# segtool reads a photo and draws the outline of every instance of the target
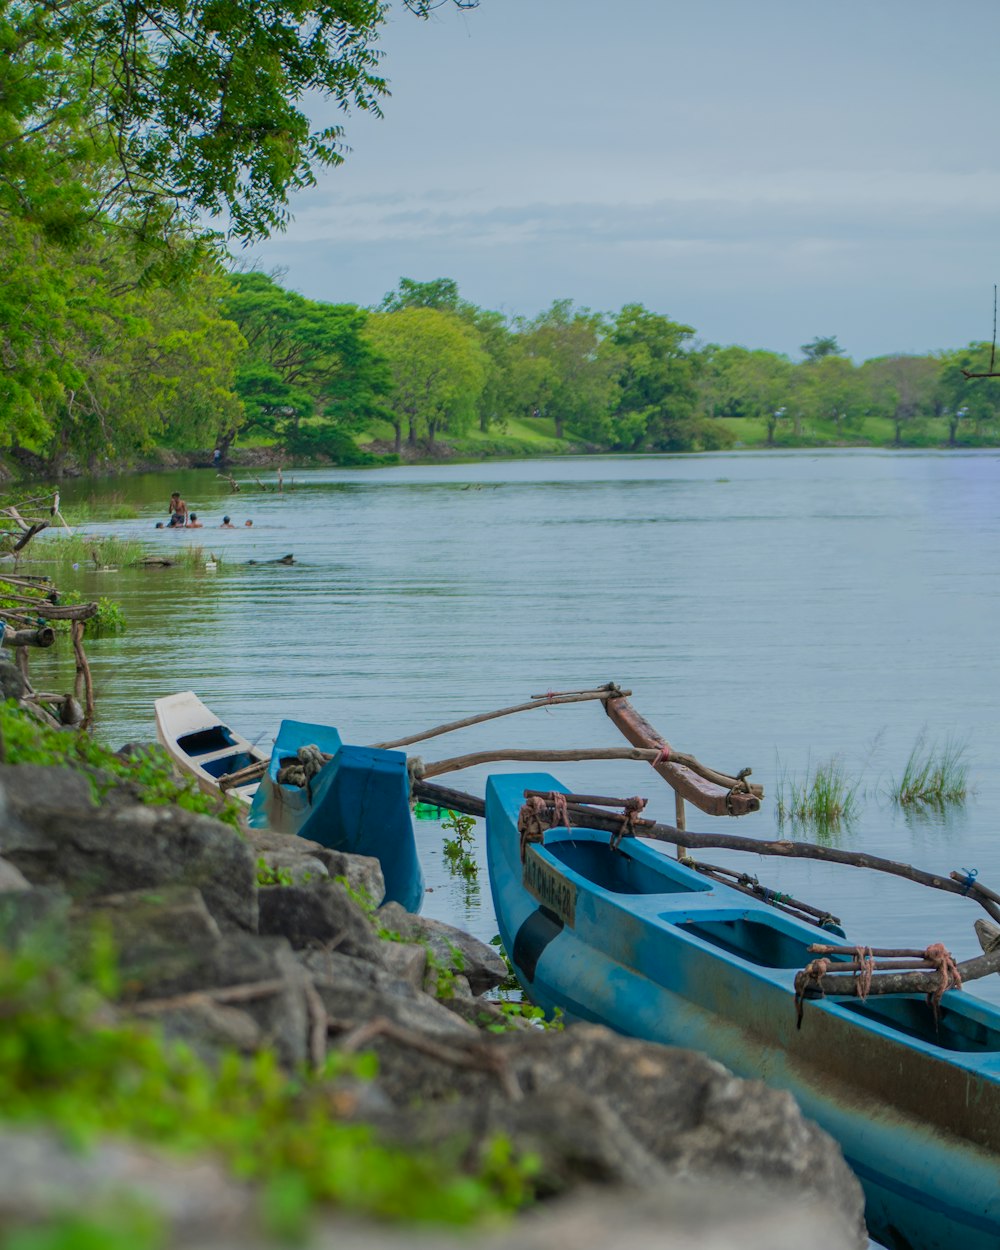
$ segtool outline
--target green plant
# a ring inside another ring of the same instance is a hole
[[[272,1228],[289,1233],[302,1228],[315,1204],[323,1202],[392,1218],[466,1223],[519,1206],[533,1197],[534,1161],[519,1158],[501,1141],[494,1142],[472,1175],[463,1165],[459,1148],[411,1153],[379,1145],[365,1125],[337,1121],[330,1084],[341,1078],[371,1079],[377,1069],[373,1055],[329,1055],[321,1072],[286,1075],[268,1050],[248,1059],[228,1052],[211,1067],[181,1043],[167,1041],[149,1028],[113,1022],[98,991],[60,962],[35,955],[0,953],[0,1121],[47,1125],[81,1145],[103,1134],[153,1142],[167,1151],[213,1153],[240,1179],[261,1185]],[[49,1250],[91,1250],[88,1242],[41,1242]]]
[[[776,813],[779,824],[789,821],[814,825],[822,831],[836,829],[842,822],[851,820],[856,814],[861,795],[861,779],[849,780],[839,758],[835,757],[814,769],[808,764],[805,777],[801,782],[788,777],[785,771],[780,772],[776,801]]]
[[[127,625],[125,614],[120,604],[102,595],[97,601],[97,613],[83,624],[85,637],[98,637],[106,635],[117,635],[125,632]],[[84,602],[84,596],[78,591],[61,592],[60,601],[61,606],[72,606]],[[68,630],[70,622],[56,622],[57,626]]]
[[[925,732],[921,732],[909,755],[902,777],[890,784],[889,792],[892,799],[904,807],[918,803],[941,808],[947,803],[963,803],[968,793],[968,765],[965,759],[966,744],[949,737],[940,748],[935,744],[927,744]]]
[[[498,949],[499,954],[507,968],[507,976],[497,989],[502,993],[520,991],[520,985],[510,958],[503,944],[502,937],[498,933],[490,940],[490,944]]]
[[[168,759],[156,750],[138,751],[124,758],[98,743],[87,731],[67,732],[44,726],[23,712],[15,701],[0,705],[0,727],[8,764],[60,765],[77,769],[88,777],[95,799],[99,799],[115,785],[124,782],[132,783],[139,801],[154,805],[176,805],[186,810],[211,816],[242,832],[242,809],[237,799],[212,797],[199,790],[193,781],[178,778],[173,774]]]
[[[100,536],[90,534],[48,530],[38,537],[24,553],[23,559],[27,561],[48,560],[70,565],[87,565],[97,568],[117,568],[138,562],[147,554],[143,544],[137,540],[114,535]]]
[[[443,845],[444,853],[450,872],[454,875],[463,876],[468,882],[478,877],[478,866],[473,853],[474,843],[475,817],[449,810],[447,818],[442,822],[442,830],[451,832],[454,836],[450,838],[446,836]]]
[[[263,855],[257,859],[256,868],[256,878],[258,886],[289,886],[293,884],[293,873],[287,869],[268,865]]]

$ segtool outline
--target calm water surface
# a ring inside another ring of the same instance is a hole
[[[372,743],[556,689],[576,689],[614,680],[633,691],[633,703],[676,746],[729,773],[749,765],[769,797],[762,812],[738,822],[714,821],[689,809],[689,827],[764,836],[775,832],[774,800],[781,783],[837,756],[866,789],[859,817],[837,836],[840,845],[913,862],[938,872],[975,867],[984,882],[1000,890],[998,671],[1000,504],[997,454],[845,452],[594,458],[360,471],[317,470],[288,473],[285,493],[262,492],[249,476],[236,496],[211,471],[72,484],[63,498],[126,498],[140,507],[142,519],[89,527],[140,537],[159,553],[198,543],[218,557],[217,568],[80,572],[80,589],[122,601],[130,622],[128,634],[88,644],[99,695],[99,734],[112,744],[153,737],[152,700],[188,687],[248,736],[269,743],[282,716],[337,724],[347,741]],[[839,914],[852,934],[875,945],[921,946],[942,939],[962,958],[978,952],[971,924],[982,913],[973,903],[876,874],[803,862],[742,858],[762,881]],[[493,746],[623,746],[596,704],[528,713],[415,747],[429,760]],[[931,742],[964,741],[973,789],[965,805],[941,812],[900,812],[885,793],[923,730]],[[496,932],[480,841],[481,886],[452,883],[444,870],[438,824],[417,823],[429,885],[425,911],[489,938]],[[576,789],[649,796],[652,814],[672,820],[673,793],[641,764],[561,766],[560,777]],[[201,532],[154,531],[176,487],[207,524]],[[67,685],[70,656],[63,646],[45,680]],[[455,775],[453,785],[482,793],[487,769]],[[970,988],[1000,1003],[1000,977]],[[296,555],[293,567],[256,564],[288,553]],[[219,531],[224,510],[242,527]]]

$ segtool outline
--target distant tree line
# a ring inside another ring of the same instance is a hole
[[[798,363],[773,352],[699,344],[693,327],[634,303],[608,315],[560,299],[534,318],[510,317],[465,301],[453,280],[401,281],[376,309],[305,299],[272,275],[239,271],[229,249],[265,236],[288,219],[288,195],[343,158],[339,126],[315,130],[298,105],[305,96],[376,113],[386,89],[375,44],[387,10],[380,0],[279,0],[263,9],[253,0],[58,0],[20,0],[0,7],[0,454],[59,476],[70,464],[93,470],[138,459],[159,447],[227,450],[240,438],[269,438],[295,455],[323,453],[342,461],[356,457],[359,435],[375,431],[398,452],[477,431],[500,434],[512,421],[535,420],[572,446],[621,451],[678,451],[728,446],[743,419],[775,444],[802,438],[818,423],[846,442],[863,438],[872,419],[888,422],[894,442],[904,445],[932,420],[951,443],[995,438],[1000,392],[995,381],[968,382],[963,372],[984,370],[989,352],[983,344],[921,356],[891,356],[853,365],[832,338],[814,338]],[[424,17],[440,0],[402,0],[406,8]]]

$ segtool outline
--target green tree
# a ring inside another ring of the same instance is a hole
[[[353,305],[335,305],[311,300],[281,286],[273,277],[257,272],[233,274],[225,310],[245,339],[248,350],[236,374],[236,390],[245,408],[245,426],[274,437],[292,451],[334,450],[343,436],[358,430],[381,411],[381,398],[390,386],[387,372],[372,350],[364,332],[369,313]],[[216,444],[224,454],[241,427],[225,422],[219,430]]]
[[[455,314],[425,307],[410,307],[395,312],[372,314],[365,331],[369,344],[387,362],[393,383],[386,403],[387,415],[394,428],[396,453],[401,451],[403,425],[408,425],[408,442],[412,447],[423,437],[432,449],[439,431],[460,432],[473,421],[486,376],[487,360],[475,330]]]
[[[395,290],[386,294],[377,310],[383,312],[396,312],[408,308],[428,308],[440,311],[459,313],[466,307],[470,308],[460,297],[457,283],[452,279],[440,278],[425,282],[421,282],[402,276]]]
[[[913,427],[919,419],[933,414],[940,375],[940,362],[929,356],[895,355],[868,360],[861,369],[875,403],[893,422],[895,446],[902,446],[904,429]]]
[[[835,336],[817,336],[810,343],[803,345],[800,350],[807,361],[818,361],[827,357],[844,355],[843,349],[839,345]]]
[[[48,242],[22,223],[9,223],[8,247],[0,257],[0,353],[10,366],[0,374],[0,438],[16,457],[30,452],[43,460],[52,474],[60,477],[71,459],[96,471],[108,457],[127,460],[163,441],[206,439],[219,414],[236,409],[232,388],[234,361],[243,344],[234,326],[220,315],[221,275],[216,261],[208,254],[169,292],[145,283],[132,249],[110,236],[96,235],[72,248]]]
[[[612,418],[612,446],[634,450],[645,444],[658,449],[697,446],[703,422],[697,411],[698,358],[688,350],[694,327],[672,321],[669,317],[649,311],[639,303],[624,305],[612,322],[609,337],[617,352],[619,367],[617,376],[618,396]]]
[[[988,373],[993,355],[992,344],[984,342],[974,342],[965,347],[941,354],[936,397],[942,414],[948,422],[948,445],[954,447],[958,442],[958,433],[962,423],[971,424],[980,432],[996,426],[1000,418],[1000,380],[992,378],[967,378],[966,373]]]
[[[300,105],[304,98],[331,102],[338,110],[378,111],[387,86],[379,71],[380,54],[375,44],[387,10],[381,0],[277,0],[266,7],[250,0],[21,0],[0,10],[0,212],[20,216],[64,236],[114,198],[142,209],[146,228],[160,221],[160,203],[227,218],[230,231],[240,238],[258,238],[285,224],[289,191],[312,183],[317,168],[343,161],[342,127],[314,127]],[[403,0],[407,8],[424,16],[434,5],[426,0]]]
[[[767,432],[767,444],[773,446],[778,425],[782,420],[789,419],[788,408],[794,367],[785,356],[770,351],[733,346],[713,349],[707,354],[704,372],[704,387],[710,412],[722,416],[751,418],[764,421]]]
[[[868,401],[858,370],[851,360],[841,355],[830,352],[800,364],[793,373],[792,403],[800,414],[808,418],[832,421],[839,435],[857,427],[867,411]]]
[[[550,308],[531,321],[521,323],[521,351],[532,364],[526,372],[536,386],[530,408],[534,414],[551,418],[555,423],[556,437],[563,438],[568,425],[583,437],[600,444],[607,444],[611,431],[611,414],[617,398],[618,353],[607,340],[604,318],[586,308],[574,309],[571,299],[555,300]]]

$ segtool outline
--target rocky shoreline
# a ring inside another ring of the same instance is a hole
[[[508,1143],[512,1158],[531,1158],[534,1210],[504,1230],[461,1231],[460,1244],[500,1250],[515,1247],[734,1247],[776,1250],[806,1243],[835,1250],[864,1245],[861,1190],[833,1141],[801,1115],[790,1096],[735,1077],[702,1055],[624,1038],[594,1025],[542,1030],[493,997],[508,970],[496,950],[449,926],[385,905],[378,861],[344,855],[298,838],[232,826],[180,807],[144,804],[128,781],[106,787],[98,805],[86,773],[70,768],[0,764],[0,961],[44,936],[58,950],[81,948],[97,933],[110,934],[118,963],[117,992],[105,1005],[109,1020],[160,1030],[215,1065],[227,1054],[273,1055],[283,1070],[326,1072],[331,1057],[374,1054],[378,1069],[365,1077],[330,1076],[329,1115],[365,1126],[386,1146],[420,1154],[450,1148],[470,1174],[479,1171],[499,1140]],[[271,1246],[253,1184],[234,1177],[213,1158],[181,1159],[147,1144],[102,1136],[82,1155],[45,1123],[6,1123],[0,1106],[0,1234],[97,1203],[136,1201],[155,1210],[168,1246]],[[328,1206],[314,1212],[306,1243],[317,1248],[440,1246],[457,1234],[373,1223]]]

